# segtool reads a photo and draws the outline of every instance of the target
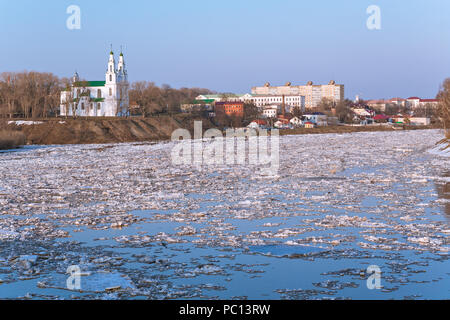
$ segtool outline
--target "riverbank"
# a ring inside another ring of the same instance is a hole
[[[58,118],[41,120],[5,119],[0,119],[0,129],[11,131],[20,132],[25,136],[26,144],[51,145],[78,144],[95,144],[152,141],[160,141],[169,140],[173,131],[180,128],[186,129],[193,133],[194,121],[202,121],[203,131],[215,127],[214,123],[209,119],[194,116],[186,114],[177,114],[175,115],[164,115],[145,118],[87,118],[70,119]],[[312,128],[301,128],[280,130],[280,135],[319,134],[332,133],[372,132],[385,131],[395,131],[389,126],[328,126]],[[405,126],[404,130],[433,129],[440,128],[435,126]]]
[[[183,114],[176,115],[165,115],[146,118],[87,118],[69,119],[60,118],[40,120],[4,119],[0,120],[0,129],[13,130],[18,131],[24,134],[27,144],[50,145],[81,144],[91,144],[114,143],[169,140],[173,131],[180,128],[183,128],[193,132],[194,121],[198,120],[202,120],[204,131],[215,126],[210,120]]]
[[[0,150],[4,150],[9,149],[16,148],[26,144],[26,141],[25,136],[22,132],[5,130],[0,130]]]
[[[450,139],[446,138],[441,140],[440,140],[430,152],[436,155],[448,157],[450,157]]]
[[[327,126],[312,128],[300,128],[292,129],[280,130],[280,135],[287,135],[310,134],[340,133],[366,132],[395,131],[392,126],[382,125],[370,125],[366,126]],[[411,126],[397,127],[397,129],[402,130],[413,130],[436,129],[440,129],[440,127],[435,125],[429,126]]]

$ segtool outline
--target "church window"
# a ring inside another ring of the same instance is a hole
[[[101,98],[102,97],[101,90],[102,89],[98,89],[97,94],[97,98]]]
[[[84,110],[85,108],[84,103],[81,103],[81,109]]]
[[[113,89],[109,88],[109,95],[112,96],[112,90]]]
[[[97,109],[100,110],[101,109],[101,105],[99,102],[97,105]]]
[[[110,75],[109,79],[110,77],[110,81],[112,81],[112,75]]]

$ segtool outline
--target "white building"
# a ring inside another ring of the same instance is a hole
[[[431,124],[431,120],[430,118],[422,117],[416,117],[406,118],[402,116],[395,116],[397,117],[393,117],[394,121],[398,123],[409,123],[412,125],[421,125],[426,126]]]
[[[270,107],[264,108],[262,112],[262,116],[266,118],[275,118],[277,117],[279,108],[276,106],[272,106]]]
[[[258,107],[263,107],[269,105],[277,104],[281,105],[284,99],[285,105],[292,108],[297,107],[304,111],[305,109],[305,96],[299,95],[267,95],[253,94],[249,94],[241,97],[247,100],[254,103]]]
[[[262,86],[252,88],[252,95],[275,96],[279,97],[282,96],[304,96],[306,108],[313,108],[318,106],[323,98],[326,98],[335,102],[339,102],[344,100],[344,85],[335,84],[337,83],[332,80],[326,85],[314,85],[311,80],[305,86],[294,86],[289,82],[282,86],[271,86],[269,82]]]
[[[407,100],[407,104],[410,108],[414,109],[419,107],[420,105],[420,98],[418,97],[411,97],[406,99]]]
[[[303,122],[300,118],[296,117],[294,117],[289,121],[292,125],[296,126],[300,126],[304,123]]]
[[[123,53],[120,54],[118,65],[116,66],[114,55],[111,50],[105,77],[105,81],[81,81],[77,73],[73,76],[70,88],[61,92],[60,116],[89,116],[93,117],[100,116],[105,117],[129,116],[129,99],[128,92],[129,88],[128,77],[124,59]]]
[[[328,119],[327,115],[320,113],[314,113],[312,114],[306,114],[302,117],[304,122],[311,122],[317,125],[318,126],[327,126],[328,124],[327,119]]]
[[[250,123],[247,127],[247,128],[256,129],[260,128],[259,124],[256,122],[254,121]]]
[[[439,100],[437,99],[420,99],[419,106],[420,107],[422,107],[429,106],[433,108],[437,108],[439,104]]]
[[[200,95],[196,97],[196,101],[208,101],[221,102],[225,100],[230,101],[239,101],[251,103],[255,105],[260,108],[276,104],[280,105],[284,102],[287,108],[291,109],[295,107],[299,107],[302,111],[305,111],[305,96],[301,95],[280,95],[258,94],[248,94],[232,95],[227,96],[223,95]]]
[[[374,113],[373,112],[369,112],[367,109],[363,108],[355,108],[351,110],[356,114],[356,115],[366,117],[373,117],[374,115]]]

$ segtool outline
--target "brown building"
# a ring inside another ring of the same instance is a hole
[[[219,116],[225,114],[229,116],[233,116],[242,118],[244,115],[244,102],[228,101],[224,102],[216,102],[215,105],[215,110],[216,116]]]

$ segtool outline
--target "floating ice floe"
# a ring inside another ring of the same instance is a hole
[[[106,292],[110,292],[122,290],[130,290],[136,287],[128,276],[116,272],[98,271],[100,272],[86,273],[81,276],[80,277],[79,287],[75,285],[71,290],[83,292],[94,292],[99,293]],[[39,286],[43,288],[55,288],[68,290],[67,283],[68,276],[64,275],[56,275],[53,277],[40,282]]]
[[[11,240],[13,240],[19,237],[20,237],[20,233],[13,231],[8,230],[4,230],[0,229],[0,241]]]
[[[250,246],[249,248],[250,252],[252,252],[275,257],[286,257],[305,256],[309,256],[322,253],[326,251],[326,250],[317,247],[298,245],[264,245],[260,246]]]

